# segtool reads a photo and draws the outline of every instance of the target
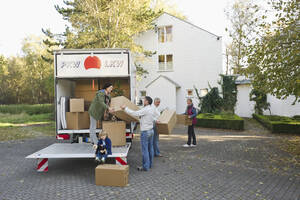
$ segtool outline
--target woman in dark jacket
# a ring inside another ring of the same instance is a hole
[[[107,114],[107,110],[109,112],[113,112],[113,109],[109,107],[110,101],[110,93],[111,93],[113,89],[113,85],[110,83],[105,83],[103,89],[98,91],[90,106],[88,112],[90,116],[90,135],[91,141],[94,145],[94,148],[96,148],[98,141],[96,134],[96,128],[97,120],[98,120],[102,121],[103,117]]]
[[[196,118],[197,112],[195,107],[193,106],[192,99],[187,99],[187,107],[185,113],[189,117],[187,118],[192,119],[192,125],[189,125],[188,128],[188,139],[187,144],[183,145],[183,147],[195,147],[196,145],[196,138],[194,130],[194,126],[196,123]],[[191,144],[191,140],[193,139],[193,141]]]

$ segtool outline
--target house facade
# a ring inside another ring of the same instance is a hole
[[[143,46],[145,50],[156,53],[142,61],[135,59],[136,63],[149,72],[137,83],[136,93],[138,101],[146,95],[154,98],[158,96],[161,100],[161,107],[176,110],[177,113],[184,113],[187,98],[192,98],[195,106],[198,106],[198,100],[194,87],[196,87],[201,95],[205,95],[209,86],[218,86],[219,74],[222,74],[222,42],[221,37],[207,31],[188,22],[166,13],[164,13],[154,21],[155,25],[155,29],[142,33],[135,39],[137,43]]]

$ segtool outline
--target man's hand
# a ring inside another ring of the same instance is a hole
[[[161,122],[158,120],[157,119],[156,124],[159,124]]]
[[[189,114],[188,118],[191,119],[191,116]]]
[[[97,149],[97,145],[93,145],[93,149],[96,150]]]
[[[124,104],[123,106],[122,104],[121,109],[125,110],[126,106]]]

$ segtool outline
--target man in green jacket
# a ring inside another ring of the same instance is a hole
[[[113,113],[113,109],[109,107],[110,103],[110,94],[113,89],[113,85],[110,83],[105,83],[103,89],[98,91],[89,108],[90,122],[90,135],[91,141],[95,146],[98,142],[98,140],[96,134],[96,128],[97,120],[102,120],[107,111],[111,113],[112,111]]]

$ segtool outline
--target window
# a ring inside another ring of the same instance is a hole
[[[158,57],[159,67],[159,71],[169,71],[173,70],[173,55],[171,54],[167,54],[169,55],[159,55]]]
[[[160,43],[171,42],[172,40],[172,26],[166,26],[158,28],[158,38]]]
[[[187,89],[187,96],[193,96],[193,89]]]

